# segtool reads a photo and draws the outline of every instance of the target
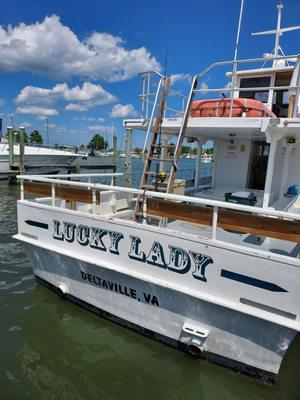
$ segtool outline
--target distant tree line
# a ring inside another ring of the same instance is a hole
[[[28,144],[42,145],[43,143],[43,138],[41,134],[40,134],[38,130],[33,130],[29,135],[25,130],[24,137],[24,142]],[[14,133],[17,141],[19,141],[19,131],[15,130]],[[8,137],[8,134],[6,134],[6,137]]]

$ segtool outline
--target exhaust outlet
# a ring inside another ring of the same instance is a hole
[[[201,357],[206,348],[205,343],[209,333],[209,329],[201,327],[189,324],[190,323],[185,323],[183,326],[183,339],[186,344],[186,351],[194,357]]]
[[[192,339],[188,345],[187,344],[187,349],[188,353],[195,357],[200,357],[202,354],[203,350],[203,346],[201,346],[201,342],[195,339]]]
[[[68,293],[68,290],[67,286],[63,283],[59,283],[57,287],[58,293],[58,294],[61,298],[65,298],[67,293]]]

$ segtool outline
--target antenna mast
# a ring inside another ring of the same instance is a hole
[[[235,47],[234,56],[233,71],[232,76],[231,89],[235,89],[237,81],[236,77],[237,73],[237,62],[238,49],[239,41],[241,26],[243,12],[244,6],[244,0],[241,0],[241,2],[239,18],[237,33]],[[232,116],[233,99],[234,95],[234,91],[231,92],[230,116]]]
[[[282,34],[280,30],[281,24],[281,17],[283,6],[283,5],[280,1],[277,5],[278,13],[277,21],[277,25],[275,41],[274,56],[277,57],[278,57],[279,47],[279,39]],[[276,62],[276,60],[273,61]]]
[[[167,70],[168,60],[169,62],[168,57],[168,49],[166,49],[165,59],[164,70],[164,76],[168,75],[167,74]]]
[[[272,57],[276,57],[275,58],[273,62],[273,67],[276,66],[277,61],[276,59],[279,54],[279,50],[284,56],[284,53],[280,45],[280,38],[283,34],[283,33],[300,29],[300,26],[294,26],[285,28],[281,28],[281,20],[283,5],[280,1],[277,5],[278,14],[277,19],[277,26],[275,30],[270,30],[252,33],[251,36],[264,35],[275,34],[275,46],[271,54]],[[266,55],[266,58],[271,57],[269,56],[271,55]]]

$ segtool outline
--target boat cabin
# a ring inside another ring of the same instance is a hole
[[[43,187],[43,193],[48,196],[52,193],[49,185],[59,181],[58,187],[51,200],[54,206],[57,196],[68,202],[63,205],[80,211],[128,220],[194,234],[214,240],[218,237],[227,242],[273,251],[274,247],[294,257],[299,256],[300,182],[300,55],[279,55],[279,38],[281,31],[280,24],[276,31],[276,42],[274,54],[258,58],[220,62],[213,64],[194,76],[187,94],[177,91],[171,86],[171,78],[156,71],[141,72],[142,91],[140,95],[142,118],[123,120],[129,138],[133,129],[139,131],[144,139],[143,153],[145,158],[139,188],[129,188],[131,177],[126,173],[126,188],[115,189],[114,185],[81,185],[85,188],[87,199],[86,204],[81,204],[82,193],[76,194],[69,200],[70,193],[65,193],[61,187],[61,177],[55,181],[52,177],[42,181],[49,186]],[[201,85],[206,75],[218,67],[232,69],[226,77],[232,80],[222,88],[208,88]],[[197,158],[183,159],[182,150],[185,140],[197,149]],[[204,146],[209,142],[214,151],[210,160],[202,158]],[[192,179],[188,179],[180,173],[187,161],[193,172]],[[37,194],[40,189],[31,185],[24,186],[26,194]],[[280,244],[261,239],[261,237],[284,242]],[[125,160],[125,169],[131,161]],[[246,63],[250,68],[243,68]]]
[[[258,88],[253,91],[237,91],[233,94],[235,98],[241,98],[254,99],[259,101],[266,105],[277,117],[284,118],[288,118],[289,95],[289,91],[287,88],[290,86],[294,69],[294,65],[287,65],[281,64],[274,66],[276,67],[255,69],[243,71],[237,71],[237,88],[247,89],[248,88]],[[275,87],[275,89],[267,90],[261,90],[260,87]],[[232,78],[232,72],[225,74],[229,77]],[[276,87],[286,87],[285,89],[276,89]]]
[[[193,190],[186,188],[188,193],[195,196],[224,201],[226,193],[245,192],[253,193],[257,200],[256,206],[270,207],[281,210],[287,210],[295,199],[295,194],[300,183],[300,156],[299,71],[299,58],[283,56],[274,61],[272,67],[265,67],[236,71],[234,89],[226,87],[222,89],[205,89],[205,96],[228,91],[232,94],[231,99],[196,100],[196,96],[202,95],[203,89],[195,89],[188,116],[168,116],[162,119],[160,131],[164,145],[176,142],[182,133],[185,117],[187,121],[184,134],[184,138],[199,148],[195,162],[195,177]],[[203,146],[208,141],[213,148],[212,169],[212,180],[209,188],[201,186],[202,168],[201,157]],[[150,124],[155,122],[146,116],[140,120],[124,120],[125,127],[148,132],[145,142],[145,150],[149,145]],[[162,170],[169,169],[163,159],[159,164]],[[150,94],[144,91],[141,98],[147,102]],[[293,187],[294,196],[287,194],[289,187]],[[230,71],[226,76],[234,82],[233,75]],[[148,75],[143,75],[143,79],[149,79]],[[188,95],[183,99],[188,102]]]

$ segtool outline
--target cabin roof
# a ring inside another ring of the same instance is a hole
[[[270,118],[227,118],[218,117],[214,118],[190,118],[188,124],[185,137],[189,137],[200,138],[204,136],[214,138],[227,139],[233,135],[239,138],[247,138],[257,140],[264,140],[266,125],[270,120]],[[277,126],[273,128],[269,135],[278,134],[279,130],[285,136],[300,136],[300,118],[289,119],[281,118],[275,120],[279,122]],[[161,134],[169,134],[173,136],[178,134],[182,123],[182,118],[164,118],[161,129]],[[123,126],[146,133],[148,125],[148,120],[142,119],[128,119],[123,121]]]
[[[237,76],[260,76],[269,75],[273,73],[283,72],[288,71],[293,71],[294,69],[294,65],[290,65],[292,66],[281,66],[265,68],[261,68],[244,70],[237,71]],[[230,71],[226,73],[227,78],[228,77],[232,77],[232,71]]]

